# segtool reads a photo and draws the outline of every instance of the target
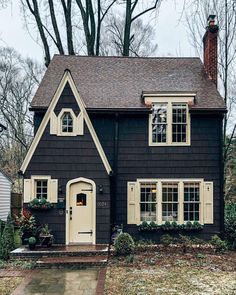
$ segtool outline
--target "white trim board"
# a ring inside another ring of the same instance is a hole
[[[34,153],[38,144],[49,121],[52,113],[62,93],[67,82],[68,82],[75,98],[83,115],[88,128],[100,156],[107,172],[109,175],[112,170],[104,151],[98,138],[90,119],[85,108],[85,105],[76,87],[70,72],[67,70],[64,74],[60,83],[51,101],[44,117],[32,142],[26,156],[20,169],[24,174]]]

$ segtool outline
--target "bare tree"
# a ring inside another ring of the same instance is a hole
[[[138,32],[137,27],[143,26],[143,33],[146,29],[145,37],[149,35],[150,27],[146,26],[140,21],[143,16],[152,11],[155,11],[161,2],[161,0],[140,1],[138,0],[61,0],[57,2],[50,0],[21,0],[22,5],[25,16],[26,23],[29,24],[29,15],[33,16],[40,38],[42,42],[45,54],[45,63],[48,67],[51,58],[50,53],[52,49],[51,43],[55,45],[56,49],[61,55],[67,52],[72,55],[78,52],[78,44],[76,44],[76,39],[79,40],[80,46],[85,42],[87,54],[91,56],[101,54],[101,43],[107,38],[104,27],[105,19],[110,19],[115,18],[118,13],[125,16],[125,21],[120,23],[119,30],[122,31],[122,55],[127,56],[134,53],[134,48],[131,47],[138,41],[138,36],[133,42],[134,36],[134,32]],[[65,26],[60,25],[63,17]],[[81,28],[82,26],[83,36],[81,34]],[[111,35],[114,30],[110,30]],[[102,44],[103,50],[104,51],[104,44]],[[115,25],[113,21],[111,26]],[[66,43],[64,37],[64,36],[66,36]],[[122,23],[122,29],[120,27]],[[143,46],[140,44],[140,48]]]
[[[147,13],[156,9],[161,0],[156,0],[151,4],[150,5],[150,0],[148,6],[141,10],[135,14],[135,13],[137,6],[141,1],[137,0],[131,1],[133,0],[126,0],[125,3],[126,3],[125,22],[124,30],[123,45],[123,56],[129,56],[130,52],[130,45],[134,36],[135,35],[131,35],[131,30],[133,22]]]
[[[142,19],[138,19],[133,25],[131,29],[132,41],[131,39],[129,53],[130,51],[130,56],[150,56],[154,54],[157,48],[157,44],[153,41],[155,36],[155,32],[154,27],[147,23],[145,24]],[[123,16],[117,15],[117,17],[112,17],[108,22],[106,29],[106,34],[104,34],[103,42],[101,46],[101,51],[103,55],[117,55],[122,56],[123,54],[124,42],[123,38],[124,34],[124,29],[125,17]]]
[[[0,139],[0,151],[1,155],[0,160],[0,164],[3,169],[17,181],[18,179],[17,173],[22,162],[32,137],[32,125],[33,127],[32,117],[29,111],[29,106],[32,96],[41,74],[41,68],[36,63],[29,59],[23,59],[14,49],[8,48],[0,48],[0,122],[7,127]]]
[[[83,22],[83,27],[86,40],[87,48],[88,55],[99,55],[100,49],[101,29],[102,21],[103,23],[105,17],[108,13],[111,8],[116,2],[118,0],[111,0],[106,7],[103,8],[101,4],[101,0],[97,0],[96,7],[97,12],[95,15],[94,5],[95,6],[92,0],[86,0],[85,4],[83,4],[82,0],[76,0],[76,2],[80,10],[81,15]],[[97,13],[97,18],[96,20],[96,15]]]

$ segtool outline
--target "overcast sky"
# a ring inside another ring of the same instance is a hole
[[[194,49],[190,43],[188,33],[188,29],[184,23],[179,21],[181,14],[184,0],[180,0],[176,1],[172,0],[164,0],[162,4],[155,23],[156,27],[156,40],[158,45],[157,56],[195,56],[196,54]],[[13,47],[24,56],[28,56],[39,61],[43,61],[43,51],[40,45],[35,42],[24,27],[24,22],[18,3],[19,1],[14,0],[12,5],[11,5],[6,9],[0,10],[0,45],[3,46],[5,45]]]

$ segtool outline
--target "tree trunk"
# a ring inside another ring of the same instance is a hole
[[[131,0],[127,0],[126,3],[126,7],[125,24],[124,35],[124,39],[123,44],[124,42],[123,51],[123,56],[129,56],[130,40],[131,22],[132,13],[131,10]]]
[[[51,18],[52,24],[54,31],[56,39],[57,46],[58,50],[61,55],[64,55],[64,51],[63,46],[61,40],[60,34],[58,29],[57,20],[56,20],[54,7],[53,0],[48,0],[50,11]]]
[[[39,11],[38,6],[37,0],[32,0],[34,9],[32,7],[29,1],[30,0],[26,0],[28,7],[30,11],[34,16],[37,24],[40,36],[43,44],[45,55],[45,64],[47,68],[51,60],[50,53],[49,45],[48,44],[47,39],[44,32],[43,26],[40,15]]]
[[[73,39],[72,28],[71,11],[72,0],[67,0],[67,4],[66,6],[65,0],[61,0],[62,5],[63,7],[65,20],[66,24],[67,40],[68,53],[71,55],[73,55],[75,54],[73,46]]]

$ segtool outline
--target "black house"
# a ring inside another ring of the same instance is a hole
[[[31,104],[31,108],[34,113],[35,136],[21,169],[24,176],[24,201],[25,205],[36,197],[40,199],[44,197],[54,204],[54,208],[48,211],[34,212],[42,223],[48,223],[56,239],[56,243],[109,243],[112,224],[123,224],[124,230],[135,236],[139,237],[138,225],[144,221],[156,223],[160,225],[168,221],[183,224],[189,221],[197,221],[205,226],[199,235],[206,238],[223,230],[223,182],[222,159],[222,121],[226,108],[223,101],[216,88],[217,76],[217,36],[218,28],[211,19],[204,38],[204,66],[198,58],[142,58],[63,56],[55,55],[47,70]],[[149,238],[158,239],[158,233],[153,233]]]

